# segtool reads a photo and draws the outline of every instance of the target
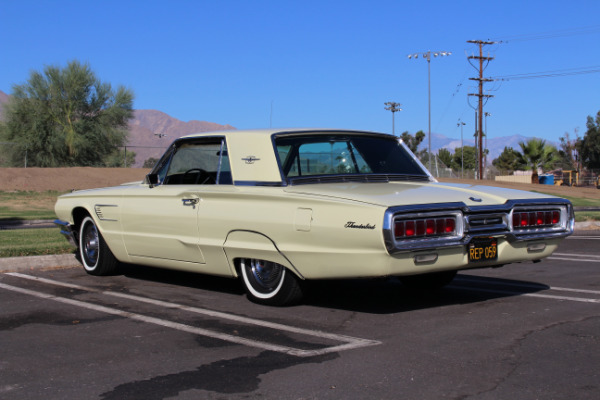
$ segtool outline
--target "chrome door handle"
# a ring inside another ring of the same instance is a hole
[[[182,199],[183,206],[194,206],[199,203],[199,199],[197,198],[186,198]]]

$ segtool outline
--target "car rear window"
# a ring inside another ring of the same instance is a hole
[[[415,159],[400,143],[397,139],[391,137],[372,135],[317,135],[299,136],[295,135],[287,137],[276,137],[275,142],[283,175],[288,178],[327,175],[367,175],[371,174],[386,175],[405,175],[428,176]]]

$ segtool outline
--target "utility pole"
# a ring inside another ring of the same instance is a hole
[[[486,112],[484,113],[485,119],[485,143],[484,150],[485,148],[484,159],[484,165],[487,170],[487,164],[488,146],[488,142],[487,144],[488,138],[487,118],[488,117],[492,115],[488,112]]]
[[[393,126],[393,134],[395,137],[395,120],[394,116],[396,112],[401,111],[402,111],[401,106],[401,104],[396,102],[384,102],[385,107],[386,105],[385,110],[388,110],[392,112]]]
[[[493,57],[487,57],[483,56],[483,46],[495,44],[496,42],[476,40],[470,40],[466,42],[478,45],[479,49],[479,56],[469,56],[468,60],[479,60],[478,67],[477,67],[470,62],[473,67],[477,69],[479,73],[477,78],[468,78],[471,80],[478,81],[478,94],[467,94],[470,96],[478,96],[478,111],[476,146],[478,150],[477,154],[478,162],[478,179],[483,179],[482,170],[482,159],[483,153],[482,149],[483,117],[483,107],[484,99],[494,97],[491,95],[483,94],[483,83],[493,81],[492,79],[483,77],[484,65],[484,61],[488,62],[494,59]]]

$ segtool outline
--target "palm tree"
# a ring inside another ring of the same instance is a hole
[[[546,144],[546,141],[542,139],[532,138],[526,142],[520,142],[521,152],[517,152],[518,157],[517,160],[520,168],[531,168],[532,172],[532,176],[531,183],[539,184],[538,168],[546,169],[551,168],[553,163],[557,161],[558,157],[558,150],[552,145]]]

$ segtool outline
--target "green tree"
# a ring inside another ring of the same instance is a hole
[[[587,130],[581,143],[580,152],[581,160],[585,167],[589,169],[600,169],[600,110],[596,116],[595,120],[589,115],[587,119]]]
[[[559,160],[558,150],[554,146],[547,144],[545,140],[541,139],[533,138],[526,142],[520,142],[521,151],[516,155],[518,155],[517,159],[519,168],[530,168],[532,172],[532,183],[539,183],[538,174],[538,168],[549,169],[553,167],[553,164]]]
[[[474,146],[464,146],[461,152],[461,148],[457,147],[455,150],[452,160],[452,168],[455,170],[460,171],[463,167],[464,171],[475,170],[477,163],[476,150]],[[463,162],[461,165],[461,155],[463,158]]]
[[[121,86],[114,91],[109,83],[101,82],[87,64],[71,61],[62,69],[55,66],[47,66],[42,73],[35,71],[31,73],[29,79],[25,84],[13,86],[13,93],[4,110],[5,123],[2,132],[3,140],[14,143],[10,157],[13,165],[20,165],[27,154],[28,165],[42,167],[75,166],[100,166],[105,164],[105,159],[126,142],[128,120],[132,117],[133,92]]]
[[[445,148],[442,148],[438,150],[438,157],[446,166],[450,168],[451,167],[452,159],[452,154],[449,150]]]
[[[414,136],[408,133],[408,131],[406,131],[401,134],[401,138],[403,141],[416,156],[418,147],[425,137],[425,133],[422,131],[418,131]]]
[[[511,147],[505,147],[499,157],[493,160],[492,163],[498,170],[502,171],[506,171],[513,172],[518,169],[519,165],[518,158],[518,152]]]

